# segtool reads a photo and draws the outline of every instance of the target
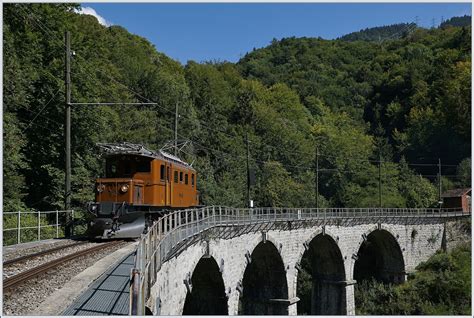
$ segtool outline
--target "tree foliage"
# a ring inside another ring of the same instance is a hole
[[[417,272],[405,283],[397,286],[371,281],[364,281],[356,286],[356,309],[360,315],[369,315],[469,315],[471,311],[471,249],[469,244],[457,248],[449,253],[439,252],[417,267]]]
[[[470,90],[471,66],[470,27],[451,27],[429,30],[419,29],[409,35],[382,43],[308,38],[286,38],[249,53],[237,63],[189,62],[184,66],[161,53],[148,41],[118,26],[103,27],[94,17],[75,13],[76,4],[5,4],[4,9],[4,210],[31,208],[43,210],[58,209],[63,207],[64,160],[64,52],[63,35],[66,29],[72,33],[72,96],[73,102],[155,102],[155,105],[72,107],[72,132],[73,206],[80,207],[93,198],[92,184],[95,178],[103,174],[103,167],[95,146],[99,142],[135,141],[156,150],[173,137],[175,107],[180,108],[178,138],[192,141],[191,151],[182,158],[193,163],[198,172],[198,186],[203,204],[244,205],[247,199],[247,137],[249,141],[250,168],[255,171],[257,183],[250,191],[257,205],[315,207],[316,149],[318,153],[319,206],[378,206],[379,164],[380,159],[382,206],[420,207],[436,205],[436,166],[420,169],[411,162],[432,163],[441,156],[442,162],[460,166],[442,170],[453,178],[443,181],[443,187],[470,186]]]

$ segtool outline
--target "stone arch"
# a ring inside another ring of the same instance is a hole
[[[306,251],[308,244],[317,236],[321,234],[327,235],[331,237],[335,242],[338,242],[338,237],[329,231],[319,228],[308,236],[306,240],[298,244],[298,250],[296,254],[296,263],[298,268],[304,255]],[[293,282],[293,286],[295,291],[297,288],[297,277],[294,277]],[[298,276],[298,270],[297,268],[296,276]]]
[[[239,315],[288,315],[288,289],[285,266],[278,247],[271,241],[268,240],[259,242],[250,255],[246,254],[247,264],[241,282],[238,287],[240,290]]]
[[[187,260],[182,263],[182,267],[180,268],[181,278],[177,279],[177,288],[174,289],[174,294],[178,294],[177,297],[176,311],[172,311],[178,313],[183,313],[186,300],[188,292],[186,287],[184,281],[189,279],[195,271],[198,264],[201,260],[205,254],[205,246],[201,243],[193,245],[198,249],[189,255],[183,255],[187,253],[184,253],[177,257],[185,259]],[[193,248],[190,248],[186,251],[190,252],[193,251]],[[165,284],[170,281],[164,280]],[[169,286],[165,287],[168,288]]]
[[[155,283],[151,288],[151,294],[147,301],[146,306],[151,309],[154,315],[179,315],[182,313],[187,294],[187,289],[184,282],[187,278],[191,276],[200,260],[206,253],[205,245],[201,242],[190,246],[181,253],[163,263],[157,274],[157,278]]]
[[[352,257],[353,261],[351,271],[354,279],[359,282],[367,279],[374,278],[379,281],[394,283],[401,283],[405,281],[405,262],[403,252],[397,239],[398,236],[385,227],[374,227],[363,234],[359,243],[356,251]]]
[[[270,233],[266,232],[265,237],[265,241],[263,238],[263,234],[256,236],[252,235],[251,237],[253,237],[248,244],[248,248],[246,251],[250,254],[252,253],[259,244],[264,242],[268,242],[274,245],[277,249],[283,262],[284,266],[286,266],[287,265],[283,256],[281,253],[281,248],[282,246]],[[236,276],[241,278],[240,281],[242,281],[246,267],[247,266],[241,266],[240,268],[239,266]],[[244,260],[244,265],[247,261],[244,253],[243,255],[238,255],[241,256]]]
[[[298,275],[301,284],[307,283],[304,280],[311,280],[311,291],[307,290],[303,295],[297,294],[301,301],[298,304],[298,314],[326,315],[347,314],[346,303],[346,276],[343,256],[338,245],[338,238],[321,229],[312,233],[308,240],[304,243],[299,255],[298,268]]]
[[[299,244],[299,246],[297,254],[297,263],[300,263],[303,256],[306,250],[305,244],[309,244],[315,237],[322,234],[331,237],[333,241],[337,243],[339,241],[339,237],[335,235],[330,231],[326,229],[320,228],[310,233],[312,234],[308,236],[305,241],[301,242],[301,244]]]
[[[224,282],[217,263],[215,259],[211,256],[207,257],[205,256],[200,258],[194,269],[192,276],[186,283],[188,289],[182,313],[184,315],[228,315],[227,299]]]

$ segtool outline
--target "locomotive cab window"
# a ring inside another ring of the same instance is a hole
[[[188,185],[188,175],[186,172],[185,177],[185,184]]]
[[[193,173],[191,176],[191,184],[194,188],[195,181],[195,177]]]
[[[162,163],[160,166],[160,180],[164,181],[165,179],[165,167]]]
[[[136,172],[149,173],[151,170],[151,159],[147,158],[139,158],[136,163]]]
[[[174,171],[174,182],[177,183],[178,183],[178,171]]]
[[[107,158],[106,161],[106,173],[105,173],[107,178],[111,178],[118,177],[119,173],[118,172],[118,162],[117,158]]]
[[[143,173],[149,173],[151,170],[151,158],[136,156],[113,156],[106,159],[106,178],[117,178],[132,177],[136,172]]]
[[[126,160],[123,164],[123,176],[131,176],[132,172],[131,162],[127,161]]]
[[[183,183],[183,172],[180,172],[180,182]]]

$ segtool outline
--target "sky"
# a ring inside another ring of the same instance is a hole
[[[240,58],[253,49],[267,46],[272,40],[287,37],[321,37],[327,39],[333,39],[364,28],[401,23],[418,22],[419,26],[428,27],[439,24],[442,18],[447,19],[453,16],[471,15],[471,3],[465,3],[265,3],[112,3],[84,3],[82,6],[84,13],[95,15],[103,25],[120,25],[132,33],[144,37],[154,44],[157,50],[184,64],[190,59],[197,62],[210,61],[224,61],[237,62]]]

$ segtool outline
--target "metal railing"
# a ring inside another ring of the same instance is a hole
[[[432,208],[303,208],[234,208],[218,206],[212,206],[201,208],[176,211],[162,217],[151,226],[146,234],[142,235],[138,244],[134,267],[132,271],[130,289],[130,315],[145,315],[145,303],[148,298],[151,286],[156,282],[157,274],[163,263],[167,261],[171,252],[191,238],[202,232],[215,227],[240,227],[261,222],[268,223],[311,220],[332,221],[339,219],[394,218],[435,218],[456,217],[470,215],[470,212],[463,212],[461,208],[446,209]]]
[[[67,214],[71,214],[71,219],[74,220],[74,210],[57,210],[55,211],[27,211],[3,212],[3,245],[8,245],[17,244],[34,241],[38,241],[42,239],[64,237],[64,230],[66,226],[65,221],[60,222],[67,219]],[[12,227],[5,227],[12,224],[16,224]],[[13,235],[9,234],[13,232]]]

